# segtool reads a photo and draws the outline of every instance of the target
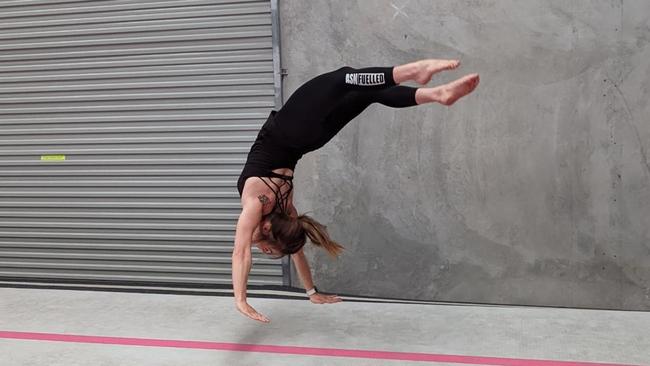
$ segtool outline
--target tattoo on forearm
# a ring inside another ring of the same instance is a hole
[[[258,198],[262,203],[264,205],[268,204],[270,201],[268,197],[264,195],[259,195]]]

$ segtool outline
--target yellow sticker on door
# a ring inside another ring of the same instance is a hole
[[[64,155],[41,155],[41,161],[64,161],[66,160],[66,156]]]

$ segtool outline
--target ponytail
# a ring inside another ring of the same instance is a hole
[[[344,247],[331,239],[326,229],[326,227],[306,214],[302,214],[297,217],[297,219],[313,244],[326,250],[332,257],[336,257],[343,251]]]

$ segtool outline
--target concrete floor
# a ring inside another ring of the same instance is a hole
[[[252,298],[248,301],[272,320],[269,325],[248,320],[236,312],[231,298],[227,297],[31,289],[0,288],[0,365],[5,366],[40,365],[57,366],[191,365],[195,366],[236,365],[472,365],[583,366],[590,362],[600,364],[650,365],[650,313],[546,308],[440,304],[407,304],[347,302],[318,306],[307,301]],[[141,339],[200,341],[273,346],[264,352],[183,348],[188,343],[178,343],[178,348],[147,346],[16,339],[9,332],[52,333],[54,338],[67,335],[106,336],[127,338],[135,344]],[[429,354],[429,361],[386,360],[383,353],[367,353],[362,357],[338,357],[345,350],[392,351],[417,359]],[[325,347],[324,355],[313,355],[313,348],[301,349],[297,355],[276,346]],[[452,362],[441,362],[443,355],[458,355]]]

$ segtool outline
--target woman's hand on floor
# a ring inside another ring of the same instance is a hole
[[[341,298],[336,295],[328,295],[320,293],[316,293],[310,296],[309,297],[311,302],[317,304],[322,304],[331,303],[342,302]]]
[[[246,302],[237,302],[237,308],[239,312],[252,319],[255,320],[266,323],[269,323],[270,321],[268,318],[263,315],[259,313],[251,306]]]

